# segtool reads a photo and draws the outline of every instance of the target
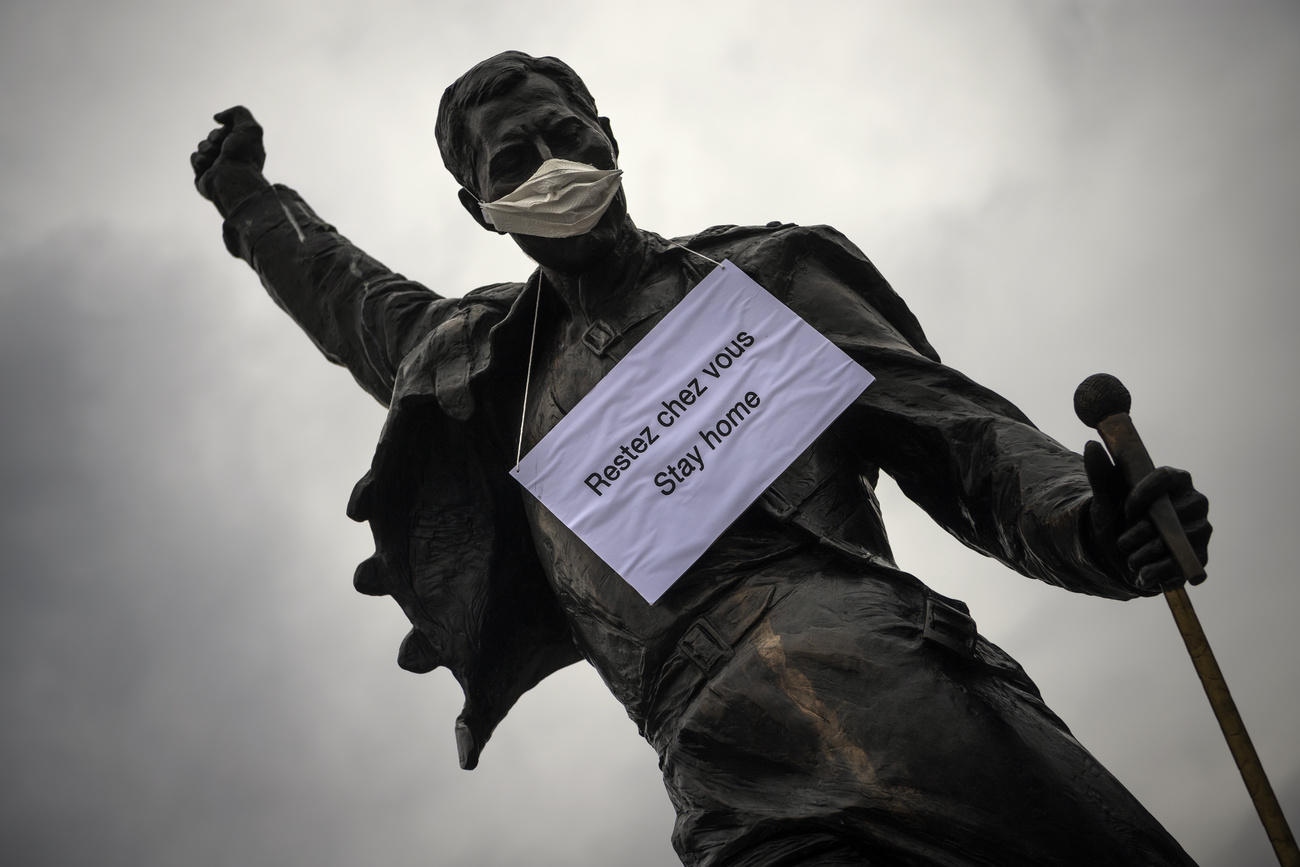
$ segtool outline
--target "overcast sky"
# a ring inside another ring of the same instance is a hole
[[[2,503],[3,843],[9,864],[669,865],[671,814],[652,752],[588,667],[573,666],[529,693],[496,733],[476,772],[459,771],[451,732],[461,695],[447,672],[413,677],[394,665],[405,620],[390,600],[357,596],[351,568],[372,550],[368,531],[342,514],[352,483],[366,468],[384,413],[342,370],[328,365],[221,245],[217,214],[193,192],[187,157],[221,108],[244,102],[266,127],[268,177],[295,187],[328,219],[380,260],[446,294],[526,276],[531,266],[512,245],[469,222],[435,153],[433,121],[441,89],[476,61],[509,47],[564,58],[583,75],[618,135],[631,213],[642,227],[677,235],[718,223],[829,222],[858,243],[906,298],[946,361],[1011,398],[1048,432],[1077,450],[1087,435],[1070,410],[1074,386],[1097,369],[1119,374],[1134,393],[1134,416],[1157,461],[1188,467],[1212,501],[1211,580],[1192,595],[1285,809],[1300,823],[1300,587],[1292,547],[1299,492],[1295,326],[1300,322],[1300,5],[1280,2],[661,2],[89,2],[17,1],[0,4],[0,472]],[[1075,733],[1207,867],[1271,864],[1271,856],[1166,608],[1159,599],[1122,604],[1072,595],[1017,576],[954,543],[886,482],[881,493],[899,562],[941,591],[968,600],[983,632],[1019,658]]]

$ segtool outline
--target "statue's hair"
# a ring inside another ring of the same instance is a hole
[[[435,128],[435,137],[445,166],[462,186],[477,193],[475,151],[468,139],[464,118],[465,112],[507,92],[530,74],[538,74],[554,82],[574,109],[594,120],[598,117],[595,101],[579,76],[564,62],[549,56],[536,58],[520,51],[506,51],[478,63],[447,87],[440,101]]]

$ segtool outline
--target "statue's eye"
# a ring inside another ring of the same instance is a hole
[[[514,146],[501,151],[494,155],[490,163],[490,170],[494,178],[498,180],[509,180],[523,173],[525,174],[529,164],[528,159],[531,154],[531,149],[521,146]]]
[[[553,147],[573,146],[581,142],[584,126],[581,121],[575,118],[571,118],[564,121],[552,129],[549,137]]]

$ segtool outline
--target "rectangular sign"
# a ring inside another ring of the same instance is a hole
[[[691,291],[511,470],[516,479],[649,602],[654,603],[761,493],[873,380],[873,376],[729,261],[724,261]]]

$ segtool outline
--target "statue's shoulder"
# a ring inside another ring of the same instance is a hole
[[[461,297],[459,305],[465,308],[481,307],[487,310],[503,313],[509,310],[524,289],[526,284],[517,282],[505,282],[485,285],[471,290]]]
[[[721,225],[710,227],[694,235],[673,240],[682,245],[715,258],[726,257],[745,269],[747,263],[752,267],[781,267],[801,258],[827,258],[843,263],[849,259],[875,270],[866,255],[842,233],[829,225],[805,225],[773,221],[762,225]]]
[[[806,231],[807,227],[779,221],[774,221],[761,225],[745,225],[725,224],[712,226],[691,235],[673,240],[687,246],[691,244],[721,252],[729,248],[744,247],[756,243],[788,237],[792,233],[797,234]]]
[[[881,318],[918,352],[935,361],[940,359],[913,313],[863,251],[837,229],[827,225],[801,225],[774,221],[760,226],[717,225],[676,242],[716,260],[727,258],[806,319],[828,321],[823,331],[836,331],[832,323],[862,323]]]

